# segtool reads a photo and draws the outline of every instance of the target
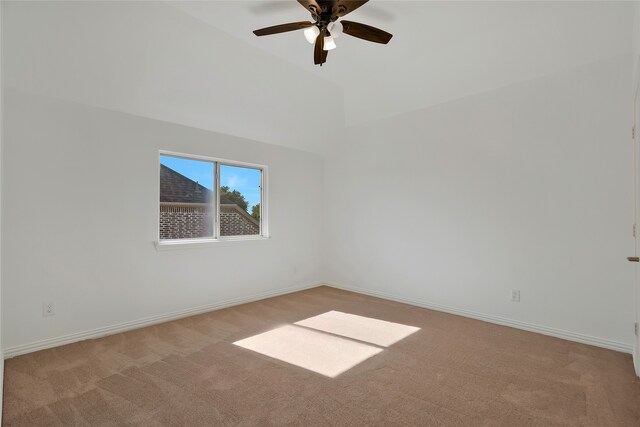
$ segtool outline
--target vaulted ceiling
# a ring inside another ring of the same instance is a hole
[[[328,61],[323,67],[313,66],[313,49],[305,40],[301,31],[262,37],[253,36],[252,30],[272,25],[309,19],[309,13],[294,0],[174,2],[173,6],[253,46],[342,87],[345,92],[346,123],[365,122],[425,107],[560,71],[629,52],[631,44],[632,2],[521,1],[503,2],[468,1],[404,1],[372,0],[349,15],[347,19],[372,25],[392,33],[394,37],[388,45],[379,45],[344,35],[336,40],[337,48],[329,53]]]
[[[323,67],[313,66],[312,47],[299,31],[257,38],[252,30],[272,25],[310,19],[309,15],[295,0],[166,2],[3,2],[3,81],[7,87],[72,101],[320,153],[345,126],[382,119],[629,53],[632,39],[632,4],[628,2],[450,2],[373,0],[348,16],[350,20],[366,23],[391,32],[394,36],[389,45],[380,45],[343,35]]]

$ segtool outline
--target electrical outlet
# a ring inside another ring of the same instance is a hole
[[[294,266],[293,269],[293,274],[296,275],[297,275],[298,270],[297,266]]]
[[[511,292],[511,301],[516,302],[520,302],[520,291],[515,289],[512,289]]]
[[[43,306],[43,316],[46,317],[55,315],[55,304],[51,302],[47,303],[44,303]]]

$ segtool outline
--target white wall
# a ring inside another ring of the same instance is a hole
[[[317,224],[322,223],[322,159],[316,155],[283,147],[296,147],[313,152],[323,151],[329,122],[338,128],[344,121],[340,88],[248,45],[162,2],[3,2],[3,85],[5,92],[5,166],[2,171],[3,199],[3,251],[4,325],[3,348],[10,355],[81,336],[83,332],[154,317],[320,282],[321,237]],[[157,252],[151,243],[157,236],[158,149],[197,154],[270,165],[270,240],[188,250]],[[42,303],[55,301],[57,315],[43,319]]]
[[[5,128],[3,178],[3,246],[4,328],[3,344],[6,354],[13,354],[26,344],[173,312],[320,282],[321,235],[318,226],[322,221],[322,158],[318,155],[49,98],[5,88]],[[269,211],[271,240],[240,242],[212,247],[157,252],[152,242],[156,239],[158,216],[158,152],[162,149],[269,165]],[[42,317],[42,303],[55,301],[57,314],[52,317]]]
[[[0,223],[1,225],[2,202],[2,167],[3,135],[4,131],[3,124],[3,117],[4,111],[3,104],[4,102],[2,84],[3,80],[2,69],[2,32],[2,5],[0,2]],[[3,289],[1,277],[2,277],[2,270],[1,266],[2,240],[1,226],[0,227],[0,389],[0,425],[2,422],[3,389],[4,367],[4,358],[2,342],[2,289]]]
[[[633,74],[637,76],[640,66],[640,1],[636,0],[635,5],[635,9],[633,29],[633,56],[633,61],[634,69],[637,73]]]
[[[5,84],[10,87],[95,106],[266,142],[318,152],[323,151],[328,133],[344,124],[342,93],[339,87],[272,56],[200,21],[163,2],[70,2],[5,2],[4,24],[6,37],[4,46]]]
[[[6,123],[2,175],[3,348],[13,353],[34,343],[145,318],[319,282],[325,278],[336,284],[416,302],[508,319],[523,325],[536,324],[616,348],[631,349],[631,272],[625,258],[633,245],[628,232],[632,217],[628,127],[629,59],[615,58],[346,130],[323,164],[322,157],[266,143],[325,153],[328,133],[344,125],[343,94],[339,87],[273,57],[161,2],[4,2],[3,7],[3,70]],[[152,245],[157,229],[157,153],[159,149],[188,152],[270,165],[270,212],[272,240],[158,253]],[[42,318],[42,302],[56,302],[57,316]],[[521,289],[522,303],[509,302],[509,289]],[[591,58],[590,43],[583,43],[580,58]],[[374,91],[371,99],[385,99]]]
[[[640,87],[640,1],[636,1],[635,4],[633,40],[632,54],[631,59],[633,67],[633,79],[632,96],[638,96],[636,92]],[[640,336],[637,336],[634,355],[634,359],[636,374],[640,377]],[[636,322],[640,325],[640,278],[637,274],[636,279]],[[640,99],[636,99],[636,116],[635,120],[636,124],[640,124]],[[636,136],[636,145],[640,139]],[[640,194],[635,196],[640,200]],[[638,269],[636,271],[638,275]]]
[[[630,63],[627,55],[363,126],[350,127],[343,140],[327,158],[325,170],[326,276],[330,283],[423,304],[430,304],[471,314],[507,319],[520,326],[538,325],[556,333],[631,351],[633,340],[632,268],[624,258],[634,248],[629,226],[633,223],[632,209],[631,146],[628,136]],[[521,303],[510,302],[510,289],[521,290]]]

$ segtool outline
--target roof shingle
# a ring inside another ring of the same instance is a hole
[[[161,164],[160,179],[160,202],[171,203],[212,203],[213,192],[197,182],[192,180],[170,168]],[[220,199],[220,204],[235,204],[234,202],[223,196]]]

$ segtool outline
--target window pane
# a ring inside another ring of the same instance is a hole
[[[261,174],[261,170],[257,169],[224,165],[220,165],[220,236],[260,235]]]
[[[214,199],[213,195],[215,163],[211,162],[167,156],[161,155],[160,160],[160,239],[192,239],[196,238],[213,237]]]

